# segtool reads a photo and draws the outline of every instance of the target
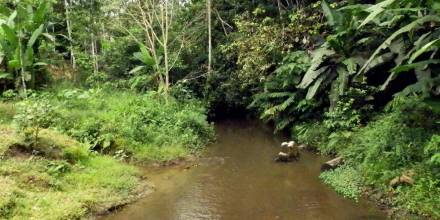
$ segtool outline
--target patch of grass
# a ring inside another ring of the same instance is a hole
[[[3,139],[0,143],[0,156],[5,157],[8,152],[14,156],[14,154],[24,154],[31,155],[31,154],[53,159],[59,159],[66,160],[70,162],[74,162],[86,159],[89,155],[88,148],[83,144],[79,143],[73,139],[54,131],[47,129],[42,129],[39,139],[37,143],[27,142],[23,136],[17,133],[15,128],[11,125],[0,125],[0,137]]]
[[[141,146],[139,149],[135,150],[135,155],[134,153],[135,158],[142,159],[140,160],[155,161],[168,161],[176,159],[181,159],[189,157],[192,153],[186,148],[181,145],[180,145],[175,146],[153,147],[149,147]]]
[[[68,137],[49,130],[42,130],[40,143],[29,154],[4,156],[0,163],[0,219],[78,219],[86,215],[101,212],[128,199],[137,194],[141,183],[140,172],[133,166],[124,164],[111,157],[90,153],[78,142]],[[5,147],[18,146],[25,146],[27,144],[14,139],[12,145]],[[60,158],[54,158],[47,153],[56,148],[55,152],[59,153]],[[12,133],[1,133],[0,138],[17,137]],[[36,153],[37,149],[46,153]],[[7,131],[13,128],[4,126]]]
[[[1,102],[0,100],[0,123],[9,123],[12,121],[13,117],[15,114],[15,108],[13,102]]]
[[[362,184],[362,178],[358,172],[358,171],[351,167],[343,166],[330,171],[328,171],[321,173],[320,178],[323,182],[331,186],[337,192],[343,196],[347,198],[353,199],[357,201],[361,194]]]
[[[1,139],[0,144],[0,157],[4,156],[4,155],[11,145],[23,141],[21,137],[18,134],[17,135],[15,130],[12,126],[4,124],[0,124],[0,135]]]

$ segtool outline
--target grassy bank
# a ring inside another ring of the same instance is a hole
[[[323,173],[321,179],[343,195],[347,197],[357,199],[363,192],[367,192],[380,202],[392,207],[392,211],[403,211],[434,218],[440,218],[440,140],[439,113],[432,103],[411,99],[402,101],[393,101],[383,113],[378,115],[366,125],[349,129],[331,129],[326,122],[315,122],[296,126],[293,130],[293,136],[299,141],[316,147],[321,153],[344,156],[345,165],[335,170]],[[409,177],[409,181],[393,182],[396,177]]]
[[[142,187],[140,172],[133,166],[124,164],[109,156],[100,155],[89,152],[86,146],[66,136],[50,130],[43,130],[38,144],[30,144],[10,126],[2,125],[0,129],[0,135],[3,140],[0,144],[0,185],[1,189],[0,196],[0,218],[5,219],[75,219],[87,215],[103,212],[112,207],[123,203],[147,189]]]
[[[213,128],[206,120],[205,111],[201,103],[193,100],[178,101],[170,97],[166,99],[153,93],[143,95],[124,91],[113,92],[95,89],[87,90],[69,88],[67,89],[54,89],[32,94],[25,102],[14,95],[8,95],[0,104],[0,188],[0,218],[13,219],[74,219],[103,212],[110,208],[127,202],[148,191],[148,187],[135,166],[128,164],[146,164],[180,159],[184,159],[199,152],[213,137]]]

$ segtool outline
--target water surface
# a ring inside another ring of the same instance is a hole
[[[216,130],[218,137],[216,143],[212,144],[196,166],[191,169],[173,168],[146,171],[146,174],[155,185],[156,191],[149,196],[103,219],[112,220],[135,220],[139,219],[152,220],[192,220],[205,219],[248,220],[299,219],[303,220],[316,219],[330,220],[385,219],[385,215],[373,205],[363,200],[356,202],[343,198],[319,181],[320,165],[326,159],[309,153],[302,152],[300,160],[292,163],[282,164],[273,162],[273,158],[280,150],[279,144],[287,140],[282,137],[273,135],[271,129],[248,121],[227,121],[217,123]]]

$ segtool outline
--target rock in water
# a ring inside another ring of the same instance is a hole
[[[299,152],[295,142],[293,141],[289,141],[291,142],[283,142],[281,145],[281,147],[286,147],[287,149],[287,153],[283,152],[279,152],[279,153],[275,159],[275,161],[280,162],[289,162],[295,160],[297,160],[299,157]]]
[[[276,162],[290,162],[294,160],[298,160],[299,156],[299,153],[297,149],[295,150],[290,151],[287,153],[283,152],[279,152],[276,158],[275,159]]]
[[[287,153],[281,152],[280,151],[275,159],[276,162],[290,162],[292,160]]]

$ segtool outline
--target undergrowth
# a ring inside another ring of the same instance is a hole
[[[207,122],[206,111],[201,103],[195,100],[176,101],[172,96],[166,98],[154,92],[140,94],[128,91],[120,91],[116,92],[98,89],[85,90],[67,88],[69,89],[59,89],[39,94],[34,98],[36,102],[44,101],[51,104],[59,117],[53,122],[52,127],[64,133],[89,146],[91,150],[106,154],[114,155],[144,163],[155,161],[166,161],[185,157],[198,152],[214,137],[213,127]]]
[[[368,186],[382,191],[384,195],[392,195],[391,204],[417,214],[440,219],[440,190],[440,140],[439,136],[440,130],[439,122],[440,116],[431,105],[416,98],[407,98],[403,99],[396,99],[388,105],[382,114],[375,117],[365,125],[342,130],[335,130],[331,131],[322,123],[317,122],[299,125],[292,129],[293,136],[300,142],[315,146],[322,154],[337,154],[344,157],[345,166],[322,174],[321,179],[343,195],[350,198],[357,198],[360,192],[360,186]],[[414,184],[401,183],[396,186],[391,186],[391,180],[404,174],[414,180]]]

